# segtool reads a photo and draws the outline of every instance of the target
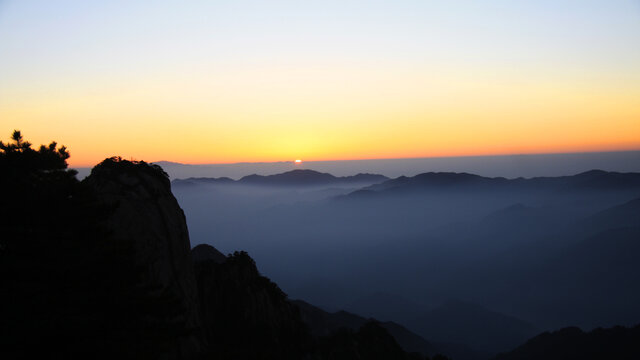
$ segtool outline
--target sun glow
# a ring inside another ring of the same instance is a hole
[[[581,2],[580,12],[573,6],[551,2],[501,2],[499,15],[493,5],[461,6],[458,2],[436,1],[367,2],[363,0],[311,2],[275,1],[198,2],[186,7],[157,7],[150,1],[127,2],[126,12],[114,1],[84,7],[52,5],[50,1],[0,1],[0,138],[19,128],[32,142],[49,144],[53,139],[69,147],[73,167],[92,166],[109,156],[199,164],[249,162],[279,162],[297,155],[310,161],[636,150],[640,148],[640,47],[640,21],[635,1]]]

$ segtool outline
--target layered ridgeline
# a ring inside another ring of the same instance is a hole
[[[167,175],[157,166],[114,158],[107,159],[93,169],[90,175],[80,183],[66,167],[67,152],[53,144],[35,151],[17,135],[16,147],[1,145],[2,193],[7,205],[2,207],[3,235],[0,245],[0,327],[0,358],[69,357],[73,358],[228,359],[424,359],[423,355],[406,353],[380,324],[371,320],[354,329],[314,336],[302,319],[298,306],[290,302],[276,284],[260,275],[254,262],[246,253],[238,252],[226,257],[211,247],[196,247],[192,253],[184,214],[172,194]]]
[[[460,189],[466,191],[489,190],[507,192],[517,190],[528,190],[540,193],[549,192],[556,192],[566,190],[576,191],[594,189],[613,189],[617,190],[638,189],[640,185],[640,173],[621,173],[598,170],[593,170],[570,176],[522,178],[509,179],[501,177],[486,177],[465,173],[428,172],[411,177],[403,176],[368,187],[361,191],[380,194],[391,192],[408,192],[412,190],[429,191],[427,190]]]
[[[380,183],[390,179],[385,176],[377,174],[366,174],[362,173],[351,176],[337,177],[330,174],[307,169],[298,169],[279,174],[271,175],[259,175],[255,174],[242,177],[238,180],[234,180],[227,177],[215,178],[209,178],[205,177],[195,178],[177,179],[173,181],[173,186],[190,186],[208,184],[247,185],[259,186],[282,187],[303,187],[326,186],[365,186]]]

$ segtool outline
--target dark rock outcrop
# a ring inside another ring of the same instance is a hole
[[[275,283],[260,275],[254,262],[245,252],[237,252],[227,257],[225,261],[218,261],[215,257],[195,256],[203,253],[214,254],[218,251],[207,245],[200,245],[194,250],[195,269],[206,336],[212,352],[220,359],[299,359],[311,351],[311,340],[306,327],[301,320],[298,308],[287,301],[286,296]]]
[[[176,356],[183,358],[190,358],[203,351],[203,344],[198,332],[201,326],[199,318],[198,298],[191,255],[188,231],[184,214],[172,193],[168,177],[160,167],[141,162],[137,163],[112,158],[104,161],[92,169],[91,175],[83,181],[93,189],[100,203],[113,209],[106,221],[106,228],[110,235],[111,240],[133,248],[135,254],[136,268],[140,269],[140,282],[152,286],[156,292],[169,294],[175,297],[183,311],[179,316],[189,334],[180,338],[176,348]]]
[[[418,353],[406,354],[390,334],[378,323],[374,321],[370,321],[361,326],[357,331],[346,328],[342,328],[328,336],[321,338],[319,342],[318,351],[318,357],[321,359],[344,360],[408,360],[413,359],[420,360],[424,358]]]
[[[220,264],[225,262],[227,258],[224,254],[219,251],[212,246],[205,244],[201,244],[196,246],[191,250],[192,258],[194,263],[202,262],[208,260],[212,260],[216,263]]]
[[[299,307],[301,312],[303,321],[308,325],[312,334],[317,337],[325,337],[330,336],[343,328],[349,329],[355,332],[362,327],[373,320],[344,311],[340,311],[332,313],[323,310],[317,307],[300,300],[296,300],[292,302]],[[411,353],[418,353],[431,356],[440,352],[432,344],[418,335],[413,333],[404,327],[391,321],[385,322],[375,322],[381,327],[385,329],[394,339],[404,351]]]
[[[169,181],[162,170],[142,162],[131,162],[112,157],[95,167],[91,175],[82,182],[69,181],[66,172],[28,170],[38,176],[29,176],[26,170],[14,180],[25,185],[5,188],[15,190],[13,196],[21,200],[25,211],[3,227],[12,236],[0,252],[0,291],[3,295],[0,299],[0,358],[33,358],[45,353],[50,357],[187,359],[199,357],[205,346],[201,332],[198,300],[187,229],[184,215],[170,191]],[[45,191],[52,196],[38,196],[38,192]]]
[[[220,262],[216,258],[220,253],[210,245],[200,245],[193,249],[196,273],[207,340],[214,355],[221,359],[346,359],[423,359],[422,353],[428,353],[429,343],[395,323],[381,323],[344,312],[331,314],[301,301],[290,301],[274,282],[260,275],[254,262],[246,252],[236,252]]]

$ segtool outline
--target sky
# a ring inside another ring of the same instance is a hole
[[[72,166],[90,166],[112,155],[148,161],[165,160],[186,163],[214,163],[402,158],[640,150],[640,1],[540,0],[532,1],[314,0],[154,1],[86,1],[0,0],[0,137],[5,141],[16,128],[35,145],[56,140],[70,149]]]

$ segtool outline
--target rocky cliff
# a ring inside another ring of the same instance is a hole
[[[260,274],[253,260],[244,252],[237,252],[223,259],[219,257],[220,253],[209,245],[199,245],[194,251],[198,260],[194,263],[202,311],[202,318],[205,326],[207,338],[215,355],[221,359],[299,359],[311,350],[311,338],[296,306],[287,301],[287,297],[276,284]]]
[[[105,224],[110,240],[125,247],[131,247],[135,255],[135,266],[138,276],[137,280],[147,288],[150,296],[158,295],[175,299],[182,310],[176,316],[184,328],[184,335],[178,337],[175,348],[170,352],[170,357],[191,358],[205,350],[201,332],[200,313],[188,232],[185,216],[172,193],[168,176],[160,167],[140,162],[132,162],[111,158],[94,167],[89,177],[84,181],[94,192],[100,204],[112,210],[106,219]]]
[[[132,162],[111,158],[96,166],[89,177],[80,183],[62,169],[51,169],[25,165],[25,169],[13,168],[11,177],[3,179],[2,195],[15,204],[10,221],[1,225],[7,236],[0,245],[0,358],[36,358],[45,354],[50,357],[184,359],[198,358],[206,347],[201,327],[199,306],[189,240],[184,214],[171,193],[169,180],[161,169],[142,162]]]

